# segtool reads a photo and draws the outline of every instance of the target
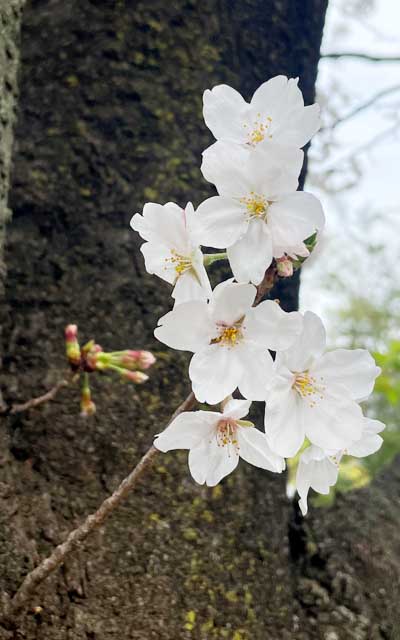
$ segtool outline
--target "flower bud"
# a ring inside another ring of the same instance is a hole
[[[156,359],[152,353],[148,351],[142,350],[127,350],[121,354],[118,364],[124,368],[131,370],[138,368],[141,369],[147,369],[155,363]]]
[[[69,324],[65,329],[66,356],[71,367],[75,368],[79,367],[81,359],[81,352],[79,344],[77,338],[78,330],[77,325]]]
[[[86,386],[82,389],[80,406],[81,410],[81,417],[87,417],[94,414],[96,412],[96,408],[95,404],[91,399],[91,392],[89,387]]]
[[[280,277],[291,277],[293,274],[293,264],[292,260],[288,257],[284,256],[280,258],[276,258],[277,272]]]
[[[141,384],[145,382],[149,379],[149,376],[139,371],[134,371],[126,370],[126,369],[121,372],[122,377],[137,384]]]

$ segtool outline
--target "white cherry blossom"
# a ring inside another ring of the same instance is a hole
[[[298,185],[297,172],[286,169],[277,159],[260,152],[249,154],[243,152],[241,148],[223,144],[211,164],[205,161],[208,175],[212,173],[219,195],[212,197],[201,203],[197,210],[196,226],[197,230],[196,237],[200,244],[220,248],[227,248],[227,254],[233,274],[238,281],[259,284],[274,257],[281,257],[285,251],[297,246],[304,253],[304,240],[324,227],[324,214],[319,200],[311,194],[296,190]]]
[[[310,487],[320,494],[328,494],[331,486],[335,485],[338,477],[340,462],[344,454],[359,457],[364,457],[374,453],[381,447],[383,440],[378,434],[386,427],[383,423],[374,419],[363,418],[361,437],[345,449],[337,451],[325,451],[314,445],[310,446],[301,454],[296,476],[296,488],[300,496],[299,505],[304,516],[308,510],[307,498]]]
[[[253,465],[274,472],[281,472],[285,467],[285,460],[271,451],[264,434],[254,427],[253,423],[241,419],[248,414],[251,401],[231,399],[225,404],[223,413],[208,411],[185,412],[181,414],[160,434],[156,438],[154,444],[156,448],[163,452],[175,449],[189,449],[188,464],[192,476],[197,483],[214,486],[235,469],[238,464],[240,458]]]
[[[311,312],[306,312],[304,316],[303,332],[289,349],[277,354],[274,365],[275,381],[266,394],[265,428],[268,440],[273,450],[286,457],[294,456],[300,449],[306,436],[315,445],[325,450],[339,450],[348,447],[361,437],[363,418],[358,402],[369,396],[373,389],[375,378],[379,375],[380,371],[368,351],[359,349],[352,350],[340,349],[325,353],[326,340],[324,327],[319,317]]]
[[[211,294],[211,289],[208,277],[203,262],[203,254],[193,238],[193,230],[196,219],[196,215],[190,202],[184,210],[172,202],[162,206],[154,203],[146,203],[143,210],[143,215],[135,214],[131,220],[131,226],[146,242],[142,245],[141,250],[144,256],[146,269],[150,274],[155,274],[174,286],[172,296],[177,304],[194,299],[207,300]]]
[[[236,90],[226,85],[219,85],[210,90],[206,90],[203,96],[203,113],[206,124],[216,139],[237,144],[245,145],[252,148],[263,147],[274,153],[278,145],[302,148],[320,128],[319,106],[315,104],[305,107],[302,93],[298,87],[298,79],[290,79],[281,75],[272,78],[260,86],[255,92],[249,105]]]
[[[302,331],[302,317],[298,312],[285,313],[276,302],[264,301],[256,307],[252,307],[257,290],[252,284],[238,284],[229,280],[220,284],[214,289],[209,303],[193,301],[178,305],[159,320],[159,326],[154,332],[157,339],[173,348],[195,352],[189,367],[189,376],[192,382],[194,393],[199,401],[215,404],[221,401],[238,388],[244,397],[253,400],[262,400],[265,396],[265,387],[269,384],[273,363],[268,349],[276,350],[288,348]]]

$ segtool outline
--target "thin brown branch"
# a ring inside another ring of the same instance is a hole
[[[71,381],[71,378],[66,378],[56,383],[53,387],[44,394],[38,397],[30,399],[24,403],[18,404],[14,404],[9,408],[4,410],[3,413],[14,414],[24,412],[28,410],[36,407],[40,405],[53,400],[60,390],[69,385]]]
[[[277,281],[277,275],[275,267],[271,265],[266,271],[263,279],[261,283],[257,287],[257,293],[253,305],[254,307],[257,306],[272,289]]]
[[[400,56],[372,55],[363,53],[353,52],[329,52],[331,53],[322,54],[321,57],[323,59],[330,59],[351,58],[363,60],[371,62],[380,62],[389,63],[393,62],[397,63],[400,62]]]
[[[22,609],[24,605],[35,591],[39,584],[44,580],[65,561],[66,557],[83,543],[91,532],[101,526],[104,522],[127,496],[150,467],[159,451],[152,445],[133,470],[121,483],[114,493],[105,500],[94,514],[89,515],[81,525],[70,533],[65,541],[54,549],[51,555],[44,560],[32,571],[26,576],[21,586],[9,602],[3,615],[3,622],[12,621],[12,616]],[[192,391],[174,413],[169,422],[181,413],[192,409],[197,401]]]

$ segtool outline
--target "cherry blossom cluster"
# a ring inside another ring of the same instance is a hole
[[[325,332],[322,322],[314,313],[284,312],[276,301],[267,300],[255,305],[257,288],[274,262],[279,275],[289,277],[293,272],[292,264],[309,256],[309,240],[324,229],[324,214],[319,200],[311,194],[296,190],[304,157],[302,148],[320,128],[318,104],[306,106],[296,80],[278,76],[260,85],[249,104],[231,87],[222,84],[204,92],[204,120],[216,139],[214,144],[203,152],[202,173],[216,187],[218,194],[204,201],[195,210],[190,202],[184,209],[173,203],[146,203],[142,214],[133,215],[131,226],[145,241],[141,248],[147,270],[173,285],[174,308],[159,320],[154,336],[168,347],[193,352],[188,373],[198,402],[221,406],[219,411],[213,410],[182,413],[154,440],[158,450],[189,449],[189,471],[198,483],[213,486],[236,468],[240,457],[255,466],[280,474],[285,468],[285,459],[300,454],[296,482],[302,513],[307,513],[307,496],[310,488],[326,494],[337,479],[340,460],[345,455],[366,456],[380,448],[382,423],[364,417],[359,403],[372,393],[375,379],[380,371],[368,351],[339,349],[327,353]],[[234,277],[211,288],[206,269],[213,259],[228,259]],[[253,401],[265,403],[264,431],[245,419]],[[225,250],[223,254],[202,254],[201,246]]]

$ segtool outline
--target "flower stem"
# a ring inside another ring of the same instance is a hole
[[[22,609],[24,605],[35,591],[39,584],[64,562],[66,557],[75,549],[80,548],[81,543],[86,539],[91,532],[103,524],[103,523],[127,496],[150,467],[159,451],[152,445],[133,470],[121,483],[114,493],[105,500],[94,514],[89,515],[79,527],[70,532],[65,541],[54,549],[52,553],[27,575],[12,599],[7,602],[1,622],[12,622],[16,613]],[[183,412],[192,409],[197,401],[192,391],[185,400],[178,408],[172,416],[168,424],[178,415]]]
[[[227,253],[225,252],[220,252],[222,253],[209,254],[205,254],[203,259],[204,263],[204,266],[209,266],[215,262],[227,259]]]

